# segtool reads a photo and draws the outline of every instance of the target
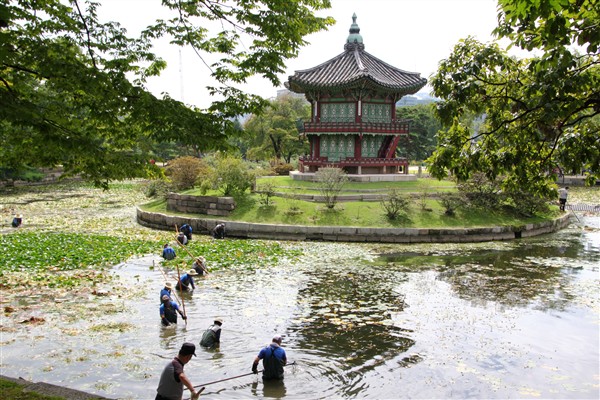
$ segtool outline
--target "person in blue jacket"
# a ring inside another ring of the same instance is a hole
[[[282,338],[279,334],[272,338],[272,343],[260,350],[253,363],[252,368],[252,372],[257,375],[258,371],[258,364],[261,359],[263,360],[263,379],[283,379],[284,375],[284,367],[287,363],[287,359],[285,351],[281,346]]]
[[[172,296],[171,298],[173,286],[170,282],[166,282],[163,289],[161,289],[160,294],[160,300],[162,303],[162,299],[164,295],[167,295],[172,301]]]
[[[186,320],[188,318],[182,312],[176,302],[171,301],[169,295],[163,295],[162,299],[162,303],[159,309],[161,319],[161,323],[166,326],[177,323],[177,312],[181,315],[182,319]]]
[[[189,224],[185,224],[181,226],[180,231],[187,237],[188,241],[192,240],[192,234],[193,230],[191,226]]]
[[[176,256],[175,250],[167,243],[165,243],[163,248],[162,257],[167,260],[171,260],[175,258]]]
[[[195,285],[194,281],[193,276],[197,276],[199,274],[193,269],[182,275],[181,274],[180,280],[177,282],[176,289],[180,291],[187,291],[195,289]]]

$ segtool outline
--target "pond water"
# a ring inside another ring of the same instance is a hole
[[[153,399],[162,368],[186,340],[198,343],[203,332],[217,315],[225,320],[219,349],[197,349],[197,356],[185,368],[194,386],[248,373],[255,355],[276,333],[284,335],[284,348],[294,365],[286,367],[286,379],[278,384],[267,384],[254,374],[207,386],[202,396],[210,398],[285,398],[296,399],[359,398],[574,398],[599,398],[600,217],[587,216],[582,223],[551,235],[503,243],[402,245],[319,243],[286,243],[305,252],[300,258],[252,269],[242,266],[197,279],[197,289],[183,299],[189,319],[186,325],[181,319],[176,327],[162,328],[158,314],[158,294],[164,282],[163,274],[151,266],[160,259],[149,255],[115,267],[114,272],[130,290],[129,296],[61,297],[39,309],[35,300],[21,300],[26,316],[45,315],[43,324],[2,321],[2,371],[4,375],[58,384],[118,399]]]

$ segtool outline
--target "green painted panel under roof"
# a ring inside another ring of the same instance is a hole
[[[329,135],[321,137],[320,146],[320,153],[321,157],[327,157],[329,161],[336,162],[347,158],[348,157],[354,157],[354,136],[348,135]]]
[[[327,103],[325,104],[320,104],[321,108],[320,117],[321,122],[355,122],[355,103]]]
[[[387,123],[391,122],[392,117],[391,108],[390,104],[383,104],[363,103],[362,110],[362,118],[363,122],[383,122]]]

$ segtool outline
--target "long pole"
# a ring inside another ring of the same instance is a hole
[[[181,302],[184,316],[186,316],[186,318],[184,321],[187,328],[187,313],[186,313],[184,301],[183,296],[181,296]],[[181,289],[183,292],[183,285],[181,285],[181,281],[180,274],[179,266],[180,265],[176,264],[178,276],[178,280],[177,284]]]
[[[168,278],[160,266],[159,269],[165,280],[165,282],[168,281]],[[175,292],[172,291],[171,293],[179,305],[181,303],[175,293]],[[154,260],[153,262],[153,267],[154,265]]]
[[[178,285],[183,293],[183,286],[181,283],[181,279],[179,267],[178,263],[176,263],[178,278],[178,280],[176,288],[176,290]],[[181,299],[183,311],[184,316],[186,316],[186,319],[184,321],[187,328],[187,316],[185,308],[184,299],[183,301],[183,296],[182,294]],[[178,231],[177,225],[176,224],[175,227],[177,233]],[[179,243],[180,242],[176,240],[176,242],[178,242]]]
[[[176,236],[175,238],[178,245],[184,249],[193,260],[196,260],[196,257],[189,251],[185,245],[177,240],[178,234],[179,234],[178,229],[176,224],[175,226],[176,232]],[[207,269],[203,266],[205,265],[200,264],[201,267],[207,275],[209,273]]]
[[[253,372],[249,372],[251,373],[247,373],[236,376],[231,377],[222,379],[220,380],[214,381],[199,385],[193,387],[196,388],[208,385],[222,382],[239,378],[247,376],[252,375],[255,373]],[[258,373],[262,372],[264,370],[259,370]]]
[[[575,216],[579,223],[581,223],[581,221],[575,212],[572,207],[569,207],[572,214],[575,215]],[[567,207],[566,205],[565,208]]]
[[[206,383],[200,385],[194,386],[194,388],[201,387],[209,385],[226,381],[252,375],[255,373],[253,372],[249,372],[251,373],[247,373],[227,378]],[[285,365],[286,366],[295,365],[295,361]],[[259,369],[257,373],[263,372],[264,371]]]

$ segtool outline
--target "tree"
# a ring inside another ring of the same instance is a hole
[[[522,59],[511,57],[495,43],[483,44],[471,38],[461,40],[447,59],[443,60],[431,82],[435,95],[444,101],[437,104],[436,113],[445,128],[439,133],[437,150],[431,158],[430,172],[437,178],[445,177],[449,170],[460,181],[466,180],[473,172],[483,171],[491,181],[502,175],[503,190],[515,193],[524,190],[539,196],[553,195],[554,176],[550,173],[559,162],[569,169],[591,171],[590,183],[600,175],[600,149],[598,116],[600,112],[600,60],[598,54],[600,39],[600,16],[596,2],[589,0],[556,0],[537,2],[526,0],[499,0],[499,25],[494,31],[498,37],[510,40],[514,46],[537,53],[537,57]],[[460,119],[469,112],[486,117],[478,132]]]
[[[170,178],[175,189],[182,190],[193,188],[199,177],[208,173],[209,167],[203,160],[190,156],[184,156],[171,161],[166,169],[166,173]]]
[[[199,180],[202,180],[201,186],[206,188],[211,187],[218,189],[223,196],[243,196],[247,190],[251,188],[255,180],[255,175],[250,169],[248,163],[244,162],[241,158],[223,153],[217,153],[212,161],[214,165],[212,166],[211,170],[199,177]]]
[[[290,163],[293,156],[303,154],[308,150],[308,143],[306,138],[300,136],[297,127],[297,121],[310,118],[310,109],[308,104],[304,99],[287,95],[283,95],[270,102],[269,106],[261,113],[254,114],[245,124],[245,131],[249,136],[250,148],[247,152],[255,157],[266,159],[274,157],[280,162]]]
[[[401,156],[411,160],[425,160],[432,154],[435,149],[436,143],[436,135],[441,126],[439,122],[436,118],[433,109],[434,105],[430,104],[423,104],[414,106],[397,108],[395,116],[399,119],[411,119],[410,131],[409,135],[402,137],[398,147]]]
[[[264,76],[276,86],[280,84],[277,74],[283,71],[285,59],[297,56],[300,47],[306,43],[303,37],[332,25],[333,19],[316,17],[314,11],[330,7],[329,0],[269,0],[220,2],[167,0],[162,1],[168,19],[151,22],[138,38],[130,38],[117,22],[99,22],[97,15],[98,3],[54,0],[0,2],[0,162],[5,168],[20,165],[47,166],[62,164],[67,174],[79,174],[99,185],[107,186],[109,180],[143,175],[147,167],[149,146],[138,146],[142,142],[178,142],[205,150],[225,147],[228,134],[234,131],[233,117],[246,113],[257,112],[267,104],[262,98],[244,93],[235,87],[254,75]],[[208,67],[220,86],[207,88],[207,93],[218,97],[206,111],[191,107],[167,97],[158,98],[144,88],[146,78],[160,74],[167,64],[151,52],[152,39],[168,37],[173,45],[193,47],[199,56],[214,53],[219,60]],[[209,21],[221,21],[221,30],[211,33],[205,27]]]
[[[347,181],[347,176],[343,169],[331,167],[318,168],[320,169],[315,173],[315,177],[318,183],[318,189],[325,199],[326,207],[330,209],[334,208],[337,202],[337,196]]]

